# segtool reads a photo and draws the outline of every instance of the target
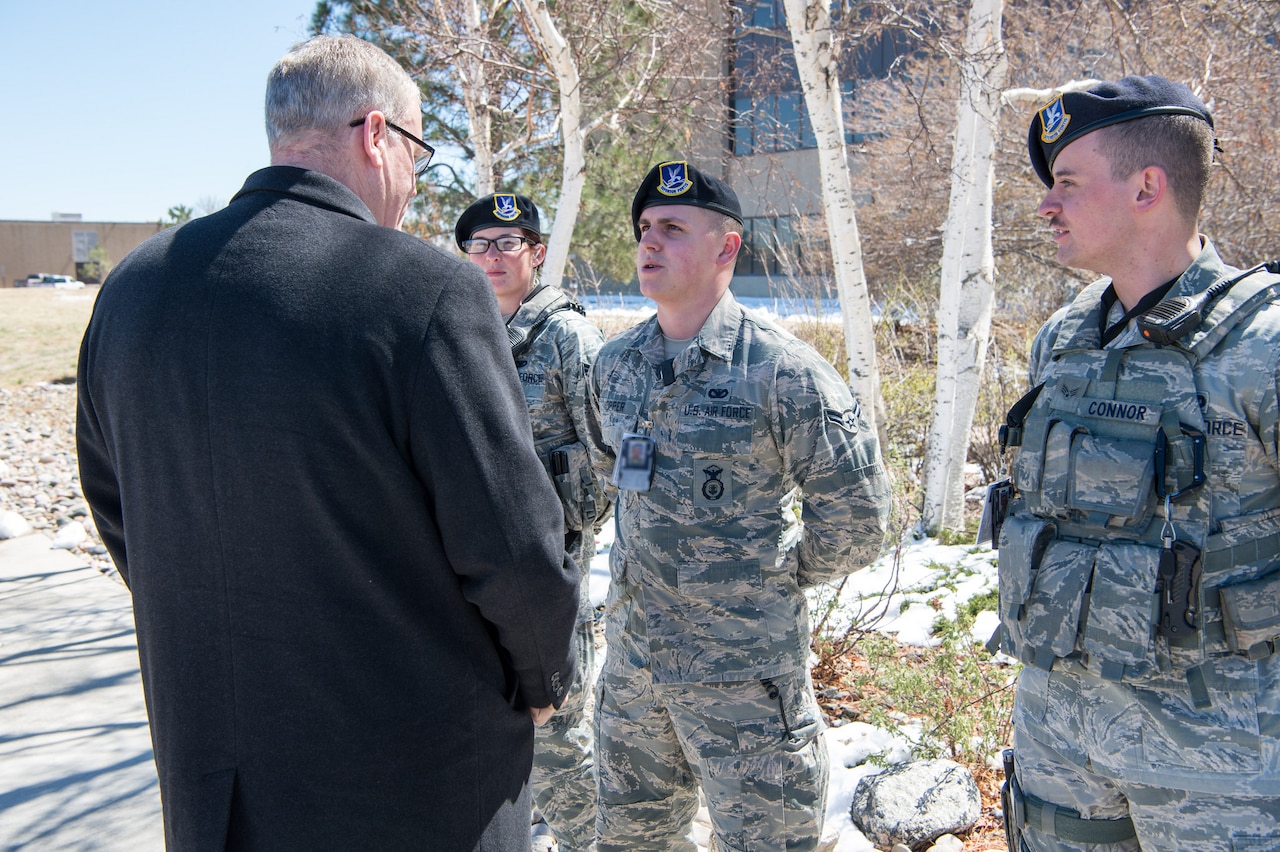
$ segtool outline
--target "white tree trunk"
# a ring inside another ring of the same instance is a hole
[[[586,132],[583,126],[578,67],[570,46],[557,27],[545,0],[520,0],[521,8],[534,24],[539,40],[557,80],[559,120],[563,149],[563,160],[560,196],[541,274],[542,282],[560,287],[568,260],[573,231],[580,209],[582,192],[585,181],[585,148]]]
[[[845,151],[843,113],[839,76],[828,0],[785,0],[785,12],[808,114],[816,138],[824,209],[844,327],[850,386],[878,428],[884,422],[884,413],[875,354],[873,323],[863,265],[849,165]]]
[[[990,332],[994,270],[992,236],[993,157],[1000,102],[1007,67],[1001,39],[1002,0],[973,0],[961,68],[961,88],[957,108],[957,123],[953,155],[950,204],[945,228],[937,322],[937,379],[934,414],[929,435],[924,468],[924,498],[920,526],[929,535],[943,528],[963,529],[964,501],[964,471]]]
[[[452,33],[460,48],[460,55],[455,67],[469,126],[469,139],[473,148],[477,182],[476,191],[478,197],[495,192],[494,179],[494,153],[492,145],[491,94],[484,53],[485,41],[481,34],[481,11],[478,0],[463,0],[464,31]],[[436,14],[442,23],[453,19],[442,5],[446,0],[436,0]]]

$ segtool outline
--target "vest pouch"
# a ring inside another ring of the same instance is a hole
[[[999,549],[998,589],[999,595],[999,614],[1005,637],[1012,646],[1003,648],[1010,656],[1019,657],[1026,641],[1022,634],[1022,623],[1025,613],[1025,606],[1038,572],[1044,551],[1053,538],[1057,527],[1051,521],[1024,514],[1009,514],[1001,528],[998,545]]]
[[[563,506],[566,529],[570,531],[592,530],[598,516],[598,506],[602,498],[596,488],[593,468],[585,445],[578,440],[550,451],[545,462]]]
[[[1275,642],[1280,638],[1280,571],[1257,579],[1219,588],[1220,603],[1227,642],[1233,652],[1254,659],[1267,657],[1274,653]]]
[[[1021,629],[1025,645],[1019,649],[1019,656],[1025,662],[1046,669],[1051,667],[1054,659],[1067,657],[1075,651],[1076,642],[1085,590],[1090,578],[1097,549],[1095,545],[1054,539],[1044,551],[1025,609]]]
[[[1110,526],[1145,526],[1153,516],[1155,507],[1153,446],[1151,442],[1098,437],[1085,433],[1076,435],[1073,444],[1073,472],[1069,506],[1076,510],[1109,514],[1111,518]]]
[[[1155,622],[1159,602],[1155,591],[1161,548],[1131,543],[1107,542],[1099,547],[1095,563],[1092,588],[1081,649],[1087,654],[1086,668],[1102,677],[1115,680],[1145,675],[1155,664]]]
[[[1024,514],[1008,516],[1001,528],[999,540],[999,587],[1000,615],[1007,626],[1022,619],[1026,602],[1030,594],[1045,549],[1054,536],[1056,528],[1052,521]]]

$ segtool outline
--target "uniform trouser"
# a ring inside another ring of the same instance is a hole
[[[1049,679],[1045,672],[1024,670],[1014,715],[1015,774],[1023,794],[1049,806],[1037,806],[1017,835],[1019,852],[1241,852],[1280,852],[1280,798],[1221,792],[1197,792],[1178,788],[1188,780],[1171,767],[1168,787],[1134,782],[1097,768],[1089,756],[1095,737],[1101,748],[1107,741],[1105,700],[1097,699],[1086,713],[1094,731],[1074,738],[1090,742],[1064,742],[1061,735],[1074,729],[1072,708],[1054,707],[1058,689],[1048,689]],[[1052,806],[1088,821],[1082,824],[1069,819],[1077,830],[1095,825],[1094,820],[1132,821],[1132,838],[1120,842],[1092,843],[1058,837]],[[1027,711],[1027,704],[1049,706],[1043,718]],[[1071,760],[1060,749],[1079,750]],[[1222,730],[1223,743],[1231,740],[1230,730]],[[1075,702],[1080,694],[1063,690]],[[1024,695],[1025,689],[1035,689],[1036,695]]]
[[[579,625],[577,632],[578,658],[578,674],[563,704],[546,724],[535,729],[535,748],[531,781],[535,803],[554,833],[561,852],[578,852],[590,849],[594,838],[596,811],[596,781],[592,757],[593,733],[588,711],[594,676],[594,622],[588,621]]]
[[[808,672],[775,677],[768,682],[653,684],[648,669],[607,667],[598,684],[596,746],[600,801],[597,829],[600,852],[631,850],[694,851],[691,829],[700,785],[706,798],[717,850],[807,850],[815,848],[821,835],[828,778],[828,758],[821,736],[821,721]]]

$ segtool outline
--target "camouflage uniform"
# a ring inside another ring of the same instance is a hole
[[[565,701],[548,723],[536,729],[532,787],[536,804],[555,833],[561,852],[590,849],[594,836],[596,789],[592,757],[592,731],[586,708],[594,674],[594,610],[590,602],[588,577],[595,550],[595,536],[610,507],[596,480],[585,441],[588,372],[604,339],[599,329],[575,309],[562,309],[549,314],[516,352],[517,369],[529,410],[536,450],[556,486],[565,510],[566,545],[582,575],[578,636],[578,675]],[[556,288],[542,287],[532,293],[507,323],[513,339],[537,317],[543,305],[565,298]]]
[[[700,784],[706,796],[718,844],[725,849],[812,849],[821,831],[827,774],[821,719],[808,675],[809,629],[804,587],[839,578],[878,555],[888,519],[890,492],[873,434],[843,382],[825,359],[784,330],[747,312],[726,292],[689,347],[664,367],[664,338],[654,317],[606,343],[592,371],[589,421],[600,477],[609,478],[624,432],[648,433],[655,441],[656,468],[650,491],[618,490],[605,625],[607,650],[597,703],[597,767],[600,779],[599,849],[693,849],[688,833]]]
[[[1012,475],[1018,491],[1000,535],[1000,590],[1004,649],[1026,662],[1018,682],[1014,715],[1017,781],[1027,802],[1017,804],[1021,848],[1031,850],[1132,849],[1280,850],[1280,659],[1273,654],[1280,623],[1280,417],[1277,405],[1280,353],[1280,291],[1276,276],[1259,272],[1230,287],[1187,336],[1161,347],[1150,344],[1133,325],[1103,348],[1100,297],[1109,281],[1094,283],[1044,326],[1032,347],[1031,380],[1044,384],[1023,424]],[[1165,297],[1191,296],[1235,275],[1206,240],[1201,254]],[[1191,545],[1201,553],[1178,564],[1190,590],[1172,595],[1173,548]],[[1107,324],[1124,313],[1117,304]]]

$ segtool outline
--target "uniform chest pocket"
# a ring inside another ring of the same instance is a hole
[[[1093,435],[1085,425],[1062,420],[1051,425],[1046,443],[1043,468],[1042,497],[1046,509],[1061,516],[1073,512],[1098,513],[1108,516],[1110,527],[1141,528],[1153,518],[1155,504],[1154,477],[1154,441]]]
[[[619,448],[623,433],[635,431],[640,404],[638,400],[621,397],[603,397],[600,401],[600,419],[605,441],[614,448]]]
[[[673,442],[680,451],[693,454],[726,457],[751,455],[753,436],[753,424],[749,421],[726,422],[709,418],[693,418],[685,417],[680,420]]]

